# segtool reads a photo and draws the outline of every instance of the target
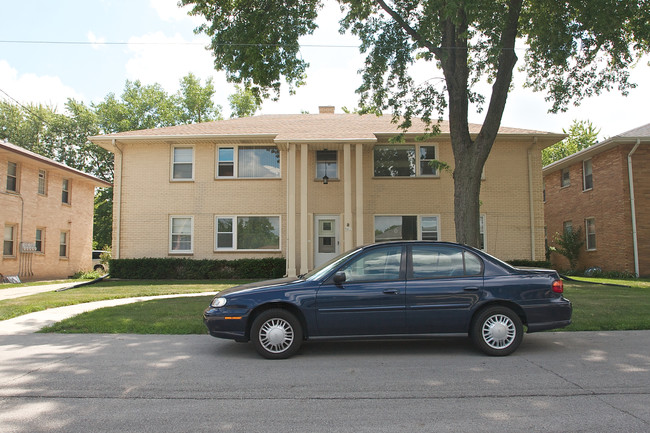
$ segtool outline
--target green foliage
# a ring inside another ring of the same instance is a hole
[[[198,260],[179,258],[144,258],[140,259],[110,259],[109,264],[110,273],[112,278],[139,279],[248,279],[261,279],[280,278],[285,274],[286,266],[285,258],[278,258],[223,260]]]
[[[564,140],[549,147],[542,150],[542,165],[546,166],[552,163],[595,144],[600,130],[596,129],[590,121],[580,121],[574,120],[568,132],[564,129],[563,132],[568,135]]]
[[[543,268],[544,269],[552,269],[551,263],[548,261],[536,261],[525,259],[517,259],[513,260],[510,260],[506,262],[515,267]]]
[[[579,228],[564,231],[562,234],[556,232],[554,239],[557,246],[555,247],[551,247],[551,250],[556,252],[566,257],[569,261],[571,270],[575,271],[578,262],[579,256],[585,241],[580,226]]]
[[[205,86],[201,86],[201,81],[192,73],[189,74],[180,80],[180,89],[176,97],[177,102],[180,106],[181,110],[181,123],[185,124],[198,123],[222,119],[221,112],[221,106],[215,106],[212,99],[215,92],[212,76],[206,80]]]
[[[635,86],[628,81],[628,69],[650,49],[649,9],[645,1],[629,0],[568,0],[563,2],[508,0],[426,1],[338,0],[345,16],[341,22],[341,31],[349,30],[361,39],[360,51],[366,56],[359,90],[361,112],[381,113],[389,110],[403,129],[408,129],[414,117],[424,119],[433,133],[444,112],[448,110],[451,141],[454,154],[455,222],[457,242],[479,245],[479,214],[480,174],[499,130],[517,58],[516,42],[523,42],[527,47],[522,68],[527,74],[526,85],[537,91],[546,91],[554,112],[565,110],[568,104],[615,87],[624,94]],[[255,96],[278,95],[283,80],[292,90],[304,82],[307,65],[299,55],[299,38],[314,32],[317,15],[324,2],[316,0],[253,0],[244,2],[227,0],[181,0],[180,5],[192,7],[190,14],[203,17],[207,22],[196,29],[210,36],[216,69],[225,70],[229,81],[250,84]],[[468,117],[470,107],[482,112],[485,104],[487,108],[481,131],[473,137],[469,131]],[[431,79],[422,82],[412,79],[411,70],[416,63],[431,70]],[[490,83],[491,95],[480,94],[476,89],[486,82]]]
[[[104,274],[94,270],[92,271],[81,271],[76,273],[71,277],[74,279],[90,280],[94,280],[103,276]]]
[[[248,86],[242,87],[235,85],[236,92],[228,97],[228,98],[232,112],[230,117],[239,117],[237,118],[253,116],[261,107],[261,102],[255,95]]]

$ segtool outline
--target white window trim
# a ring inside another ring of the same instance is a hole
[[[268,214],[264,215],[215,215],[213,220],[214,222],[214,252],[278,252],[282,250],[282,220],[281,215],[275,215]],[[278,218],[278,249],[237,249],[237,238],[238,218],[248,218],[251,217],[261,217]],[[217,247],[218,227],[217,219],[232,219],[232,237],[233,235],[232,243],[233,247],[225,248],[223,247],[219,248]]]
[[[586,251],[595,251],[597,250],[597,246],[592,248],[590,248],[589,244],[589,240],[588,221],[593,219],[594,223],[594,228],[595,226],[595,217],[588,217],[584,219],[585,229],[585,247]],[[594,236],[596,236],[598,231],[594,231]]]
[[[195,178],[196,156],[195,145],[172,145],[170,151],[170,174],[169,174],[171,182],[194,182]],[[191,178],[187,179],[174,179],[174,168],[175,164],[174,155],[174,150],[178,148],[179,149],[192,149],[192,171]]]
[[[240,145],[232,145],[216,146],[215,157],[215,171],[214,176],[215,180],[231,179],[256,180],[277,180],[282,179],[282,153],[277,146],[267,144],[265,145],[253,145],[244,144]],[[239,174],[239,149],[244,146],[248,148],[252,147],[264,149],[269,148],[274,148],[279,150],[279,158],[278,165],[279,175],[275,177],[241,177]],[[219,148],[233,148],[233,176],[219,176]]]
[[[7,161],[7,165],[6,166],[7,170],[5,182],[5,192],[16,194],[20,193],[20,173],[21,167],[18,162],[11,161]],[[7,184],[10,177],[15,178],[15,189],[8,189]],[[15,167],[15,176],[9,174],[9,164],[13,164]]]
[[[15,258],[16,256],[17,233],[17,224],[6,224],[4,225],[3,234],[3,257],[8,258]],[[4,252],[5,232],[7,227],[10,227],[12,230],[12,240],[11,238],[12,246],[12,250],[10,255],[5,255]]]
[[[61,183],[62,189],[61,203],[67,205],[71,205],[71,198],[72,180],[69,178],[64,178]],[[67,201],[63,201],[63,192],[67,192]],[[63,186],[65,181],[67,181],[67,189],[64,189]]]
[[[43,169],[39,169],[38,171],[37,186],[37,194],[41,196],[47,196],[48,190],[48,183],[47,181],[48,175],[47,171]],[[43,192],[41,193],[40,191],[40,187],[41,179],[43,179]],[[41,178],[41,174],[43,175]]]
[[[69,259],[70,255],[70,242],[71,244],[70,235],[70,231],[62,230],[59,235],[59,251],[58,255],[59,259],[64,260],[65,260]],[[61,242],[61,234],[65,234],[65,241],[66,253],[63,257],[61,254],[61,246],[63,245]]]
[[[215,156],[215,179],[238,179],[238,146],[232,145],[228,145],[226,146],[217,146]],[[224,149],[233,149],[233,176],[219,176],[219,150],[223,148]]]
[[[182,255],[193,254],[193,250],[195,241],[194,234],[194,217],[191,215],[169,215],[169,242],[168,246],[170,255]],[[173,247],[173,219],[181,219],[181,218],[185,219],[190,218],[190,236],[191,238],[190,243],[191,245],[189,250],[173,250],[172,245]]]
[[[406,143],[404,144],[377,144],[375,147],[388,147],[386,146],[409,148],[413,146],[415,154],[415,176],[379,176],[375,175],[375,167],[374,148],[373,146],[373,153],[372,158],[373,166],[372,170],[373,178],[382,179],[402,179],[425,178],[440,178],[441,169],[436,169],[436,174],[432,175],[425,175],[421,174],[421,168],[420,147],[435,147],[435,152],[436,160],[439,160],[439,147],[438,143],[426,143],[416,144]],[[383,216],[382,214],[377,216]],[[387,217],[392,215],[386,215]]]
[[[421,162],[420,151],[421,147],[434,147],[435,158],[433,159],[438,160],[439,153],[438,145],[435,143],[424,143],[416,145],[416,177],[435,178],[440,178],[440,168],[436,168],[436,173],[431,175],[427,174],[421,174]]]
[[[582,162],[582,167],[583,187],[583,191],[589,191],[593,189],[593,164],[592,159],[587,159]],[[588,188],[586,186],[586,176],[585,163],[589,161],[591,164],[591,180],[592,186]]]
[[[437,237],[436,242],[440,242],[442,237],[441,236],[441,227],[440,222],[441,218],[439,214],[427,214],[423,215],[417,215],[418,229],[418,240],[423,240],[422,221],[423,218],[436,218],[437,220]]]

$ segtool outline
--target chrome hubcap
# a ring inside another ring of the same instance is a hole
[[[482,330],[483,338],[487,345],[495,349],[502,349],[508,347],[515,340],[516,334],[516,330],[514,322],[507,316],[501,314],[497,314],[488,318],[484,323]]]
[[[259,339],[263,347],[270,352],[275,353],[281,353],[289,348],[294,339],[294,333],[290,323],[283,319],[279,318],[273,318],[264,323],[260,329],[259,334]]]

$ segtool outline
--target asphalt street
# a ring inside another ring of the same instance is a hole
[[[192,432],[467,432],[474,431],[589,432],[650,432],[650,331],[527,334],[519,350],[507,358],[491,358],[477,352],[466,338],[428,341],[322,342],[305,344],[297,356],[287,360],[271,361],[258,357],[251,345],[216,339],[206,335],[176,336],[27,334],[0,336],[0,432]]]

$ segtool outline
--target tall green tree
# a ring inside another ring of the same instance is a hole
[[[454,193],[456,241],[479,246],[479,200],[482,169],[497,136],[518,57],[516,44],[526,47],[522,69],[527,75],[525,85],[546,93],[553,112],[565,110],[569,103],[578,103],[585,97],[616,87],[625,94],[635,85],[628,80],[629,69],[641,55],[650,51],[650,6],[646,0],[567,0],[560,2],[549,0],[337,0],[346,14],[341,23],[342,31],[349,30],[361,39],[360,51],[366,55],[362,84],[359,90],[361,108],[381,112],[389,110],[408,129],[414,116],[429,122],[434,133],[444,111],[448,110],[450,135],[454,157]],[[251,91],[259,97],[279,94],[281,83],[287,82],[290,90],[304,83],[307,64],[300,56],[299,37],[313,33],[317,16],[324,2],[320,0],[181,0],[179,5],[192,7],[189,14],[202,16],[208,21],[196,30],[209,35],[216,68],[225,70],[230,82],[252,83]],[[428,64],[433,76],[441,72],[442,80],[415,81],[409,73],[416,61]],[[470,135],[468,117],[470,109],[484,110],[485,116],[480,132],[475,136]],[[476,85],[486,81],[492,85],[487,94],[479,93]]]
[[[212,77],[208,78],[204,86],[201,85],[201,80],[192,73],[190,73],[180,80],[180,89],[177,96],[181,109],[181,119],[183,124],[198,123],[222,119],[221,110],[221,106],[214,104],[213,99],[215,91]]]
[[[261,108],[261,101],[256,98],[255,95],[248,86],[243,86],[235,85],[236,92],[231,95],[228,98],[231,110],[231,118],[236,117],[240,118],[252,116]]]
[[[549,147],[542,150],[542,164],[545,166],[593,145],[596,144],[598,135],[601,132],[589,121],[582,121],[574,120],[568,131],[563,128],[563,132],[568,135],[564,140]]]

